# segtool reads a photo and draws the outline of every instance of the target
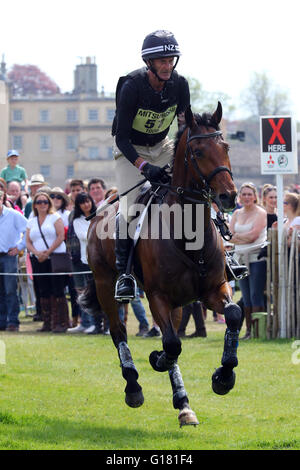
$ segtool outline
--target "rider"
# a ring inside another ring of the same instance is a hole
[[[168,133],[173,120],[177,115],[179,126],[182,122],[182,115],[190,103],[190,92],[187,80],[175,71],[181,52],[173,33],[165,30],[158,30],[146,36],[142,46],[142,58],[147,66],[137,70],[119,79],[116,95],[117,109],[111,132],[115,137],[116,146],[114,152],[116,163],[116,176],[118,189],[121,194],[141,181],[141,174],[148,180],[152,182],[162,182],[167,181],[168,177],[163,167],[172,162],[174,149],[173,143],[168,137]],[[132,241],[128,233],[128,224],[130,220],[128,213],[130,207],[135,201],[140,189],[136,188],[120,199],[119,215],[116,226],[116,265],[119,275],[116,285],[115,298],[119,301],[131,301],[135,296],[135,280],[127,270],[127,265]],[[228,261],[232,269],[240,269],[232,266],[233,262]]]
[[[171,125],[175,117],[184,112],[190,104],[190,95],[188,81],[174,70],[181,54],[177,41],[173,34],[165,30],[158,30],[146,36],[142,46],[142,58],[147,66],[120,78],[117,88],[117,110],[112,132],[115,137],[116,145],[115,152],[117,184],[120,194],[135,185],[141,180],[141,173],[148,180],[152,182],[166,181],[167,175],[163,167],[171,162],[173,157],[173,143],[167,136]],[[137,197],[138,188],[120,200],[120,216],[116,236],[116,266],[120,276],[117,282],[115,298],[120,301],[130,300],[135,297],[133,278],[126,271],[131,244],[131,238],[127,235],[129,221],[128,210]]]

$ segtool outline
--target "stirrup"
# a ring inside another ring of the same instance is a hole
[[[118,279],[115,286],[115,300],[116,300],[121,303],[128,302],[138,297],[137,288],[137,283],[133,275],[129,274],[122,274]],[[132,282],[133,294],[119,295],[118,293],[119,283],[126,279],[127,279],[131,281]]]
[[[237,280],[235,281],[241,280],[249,276],[249,272],[247,266],[241,265],[233,258],[234,257],[226,252],[225,251],[226,257],[226,270],[228,270],[230,275],[232,276],[233,280]],[[228,279],[229,281],[232,279]]]

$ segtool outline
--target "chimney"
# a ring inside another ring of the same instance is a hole
[[[74,93],[76,94],[83,93],[94,96],[98,94],[97,85],[97,66],[95,60],[92,62],[92,58],[88,56],[84,64],[81,60],[81,64],[77,65],[74,74]]]
[[[5,57],[3,53],[2,55],[2,60],[0,66],[0,80],[6,81],[6,68]]]

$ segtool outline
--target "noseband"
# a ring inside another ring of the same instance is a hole
[[[211,192],[210,184],[212,180],[218,173],[226,171],[230,174],[231,178],[233,178],[232,172],[228,167],[224,166],[220,166],[216,168],[207,176],[203,175],[197,164],[194,154],[190,146],[190,142],[196,139],[206,139],[211,138],[222,135],[222,131],[218,130],[217,131],[205,134],[200,134],[190,135],[190,129],[188,129],[187,140],[187,149],[185,155],[185,165],[187,166],[188,162],[187,157],[189,151],[191,156],[191,161],[201,181],[203,188],[209,199],[212,199]]]

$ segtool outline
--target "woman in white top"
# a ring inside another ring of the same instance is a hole
[[[51,273],[51,262],[49,256],[53,253],[62,253],[66,252],[64,227],[63,222],[59,215],[53,211],[51,199],[47,193],[41,192],[35,195],[32,206],[33,210],[33,216],[29,219],[27,224],[26,241],[28,251],[31,253],[31,260],[33,273],[38,274]],[[52,331],[57,333],[66,331],[69,325],[69,318],[68,305],[65,297],[64,290],[65,283],[64,276],[58,275],[47,276],[43,275],[36,278],[41,299],[41,305],[44,323],[40,331]]]
[[[74,231],[80,243],[81,262],[76,264],[76,269],[83,272],[91,270],[88,264],[86,251],[87,245],[87,235],[90,222],[85,219],[95,211],[96,211],[96,206],[93,200],[89,194],[85,192],[83,192],[76,195],[73,222]],[[82,332],[89,333],[96,333],[96,325],[93,317],[85,312],[81,308],[81,321],[79,325],[68,330],[69,333],[78,333]],[[93,280],[92,274],[85,273],[87,274],[76,274],[76,288],[80,291],[87,286],[88,282]]]
[[[244,183],[241,187],[239,193],[240,202],[243,207],[235,211],[232,216],[230,223],[230,229],[233,235],[231,242],[235,244],[235,252],[241,264],[246,264],[249,268],[249,276],[239,281],[240,288],[242,293],[246,323],[246,335],[243,339],[247,339],[251,337],[252,312],[265,311],[264,293],[266,278],[266,261],[263,259],[258,260],[258,256],[262,245],[266,239],[267,214],[265,210],[257,205],[258,199],[258,195],[255,186],[251,183]]]
[[[66,208],[69,206],[70,202],[69,198],[60,187],[55,187],[51,190],[50,194],[50,198],[52,199],[54,210],[59,214],[63,221],[65,229],[66,228],[67,228],[69,224],[69,220],[68,219],[70,212],[71,211]]]

